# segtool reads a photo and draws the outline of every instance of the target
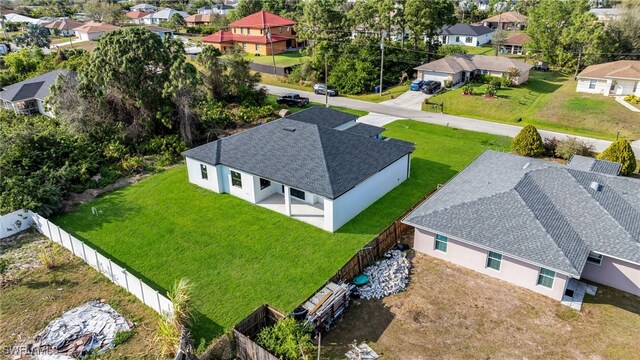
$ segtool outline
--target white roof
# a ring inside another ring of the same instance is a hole
[[[157,9],[157,7],[156,6],[144,3],[136,5],[130,8],[133,11],[144,9]]]
[[[180,11],[169,8],[165,8],[155,13],[152,13],[143,17],[143,19],[157,19],[170,20],[173,15],[178,14],[179,14],[184,17],[188,17],[190,15],[184,11]]]
[[[6,22],[15,23],[26,23],[39,24],[43,22],[46,22],[46,20],[36,19],[26,16],[20,14],[12,13],[10,14],[6,14],[5,16],[5,20]]]

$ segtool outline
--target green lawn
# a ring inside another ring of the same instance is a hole
[[[465,49],[468,54],[479,55],[494,55],[495,53],[493,47],[490,45],[488,45],[478,47],[468,46],[463,46],[461,47]]]
[[[416,143],[410,178],[333,234],[252,204],[227,194],[217,194],[191,184],[187,181],[186,168],[181,166],[153,176],[137,184],[105,195],[89,203],[79,206],[77,210],[54,219],[62,228],[87,241],[161,290],[169,288],[179,277],[187,277],[195,283],[194,294],[197,312],[194,334],[197,343],[200,338],[210,339],[237,322],[261,304],[267,303],[288,312],[314,292],[346,262],[362,246],[424,196],[452,177],[486,148],[506,150],[511,142],[509,138],[460,130],[402,119],[387,125],[384,135]],[[97,208],[101,215],[92,215],[92,208]]]
[[[276,66],[281,67],[287,67],[296,65],[301,63],[311,58],[308,56],[303,56],[297,51],[291,51],[283,53],[272,56],[256,56],[253,54],[248,54],[245,56],[253,62],[258,64],[273,65],[273,57],[275,60]]]
[[[68,41],[65,45],[60,45],[59,47],[66,50],[71,49],[81,49],[85,50],[89,52],[93,51],[98,45],[98,41],[88,41],[76,42],[77,38],[73,38],[73,40],[70,45]]]
[[[399,96],[409,90],[409,83],[404,83],[404,84],[393,86],[383,91],[382,96],[378,93],[372,93],[353,95],[345,95],[346,97],[354,99],[378,103],[395,98]]]
[[[505,88],[498,91],[498,99],[487,99],[483,95],[487,85],[473,84],[476,90],[476,96],[463,96],[461,88],[434,96],[430,101],[437,103],[444,102],[445,113],[519,125],[532,124],[540,128],[605,139],[614,139],[618,129],[623,137],[632,140],[640,138],[640,113],[635,113],[618,104],[613,98],[595,94],[576,93],[576,83],[571,76],[553,72],[543,72],[531,71],[528,83],[519,87]],[[427,111],[432,111],[432,107],[427,105],[422,108]]]

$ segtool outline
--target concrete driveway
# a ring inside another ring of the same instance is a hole
[[[396,98],[382,102],[379,104],[394,106],[414,110],[421,110],[423,101],[432,95],[423,94],[421,91],[413,91],[409,90]]]

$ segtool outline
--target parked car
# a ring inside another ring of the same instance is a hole
[[[433,94],[437,92],[441,87],[441,82],[429,80],[424,82],[420,89],[423,93],[428,94]]]
[[[278,98],[277,101],[278,104],[285,104],[289,106],[304,106],[308,104],[309,102],[309,98],[303,97],[296,93],[289,93]]]
[[[410,90],[415,91],[419,91],[423,85],[424,83],[424,81],[420,79],[415,79],[410,85]]]
[[[315,95],[316,94],[323,95],[327,92],[328,96],[338,96],[338,90],[334,89],[330,86],[329,86],[327,91],[327,85],[323,84],[316,84],[313,87]]]

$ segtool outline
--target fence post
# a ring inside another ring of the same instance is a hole
[[[72,239],[71,240],[71,236],[68,232],[67,235],[68,233],[68,239],[70,243],[72,254],[76,255],[75,252]]]
[[[157,300],[158,308],[158,313],[162,314],[161,304],[159,294],[159,293],[157,290],[155,291]]]
[[[361,252],[359,249],[358,254],[358,259],[359,273],[362,273],[363,270],[361,260]]]
[[[380,243],[380,238],[378,235],[376,238],[376,247],[377,257],[378,259],[382,257]]]
[[[142,280],[141,280],[138,278],[140,286],[142,301],[146,304],[145,298],[144,296],[144,292]]]
[[[84,242],[80,241],[82,249],[83,255],[83,259],[88,265],[88,261],[86,253],[85,246]]]
[[[112,266],[112,262],[109,258],[108,260],[109,266],[109,272],[110,278],[112,282],[115,282],[115,278],[113,274]]]
[[[101,270],[100,262],[99,261],[98,252],[94,249],[93,248],[95,258],[96,260],[96,268],[99,272],[103,272]]]
[[[125,280],[125,287],[128,292],[130,292],[128,284],[127,271],[126,269],[123,269],[123,272]]]
[[[45,220],[47,224],[48,232],[48,236],[50,240],[53,240],[51,231],[50,227],[50,223],[47,218],[46,220],[45,218]]]

